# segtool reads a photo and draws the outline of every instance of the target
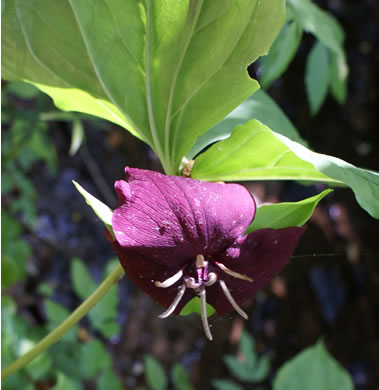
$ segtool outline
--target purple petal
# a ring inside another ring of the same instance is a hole
[[[224,254],[213,258],[223,264],[231,270],[247,276],[253,279],[253,283],[232,277],[221,270],[217,270],[218,279],[224,280],[234,299],[239,305],[251,297],[259,290],[266,286],[270,281],[284,266],[289,260],[301,236],[305,230],[304,228],[291,227],[282,229],[260,229],[240,238],[232,247],[228,248]],[[207,302],[212,305],[220,315],[225,315],[234,309],[226,298],[219,285],[216,284],[207,289]]]
[[[254,217],[255,211],[255,202],[247,190],[238,184],[210,183],[177,176],[167,176],[151,171],[129,168],[125,168],[126,180],[117,181],[115,186],[119,199],[119,204],[113,215],[112,224],[116,238],[121,247],[135,250],[141,255],[161,264],[171,267],[179,266],[199,254],[209,255],[222,252],[234,242],[246,229]]]
[[[167,288],[162,288],[156,287],[155,282],[156,281],[162,282],[180,270],[180,267],[172,268],[166,267],[143,256],[138,252],[121,247],[109,234],[106,230],[106,235],[111,244],[125,271],[128,276],[133,282],[156,302],[167,309],[175,298],[183,281],[181,280]],[[188,290],[188,288],[174,313],[175,314],[179,314],[184,305],[195,296],[193,290]]]

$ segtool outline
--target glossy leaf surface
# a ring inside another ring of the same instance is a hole
[[[279,229],[294,226],[303,226],[309,219],[312,215],[315,208],[320,201],[333,190],[328,189],[315,196],[296,202],[285,202],[260,206],[257,210],[254,220],[248,228],[246,233],[264,228],[272,228]]]
[[[248,77],[247,66],[259,56],[266,53],[279,32],[284,20],[284,0],[190,1],[132,1],[116,0],[112,1],[68,0],[46,2],[42,0],[8,0],[3,11],[3,49],[7,54],[3,59],[3,78],[30,81],[52,96],[58,106],[65,110],[76,110],[103,117],[123,126],[152,146],[159,157],[167,173],[176,173],[182,158],[192,146],[196,138],[218,122],[256,90],[259,84]]]
[[[283,179],[335,182],[315,169],[313,165],[302,160],[298,157],[287,147],[275,137],[274,133],[266,126],[256,120],[251,120],[245,124],[237,126],[229,138],[215,144],[196,159],[192,172],[192,177],[198,179],[216,181],[255,180],[278,180]]]
[[[237,126],[229,138],[219,142],[214,145],[196,159],[192,172],[192,178],[215,181],[256,180],[294,180],[312,182],[323,182],[333,185],[345,185],[350,187],[353,191],[359,204],[374,218],[379,218],[379,205],[376,197],[379,192],[379,173],[372,171],[358,168],[338,158],[314,152],[282,135],[271,131],[260,122],[253,120],[241,126]]]

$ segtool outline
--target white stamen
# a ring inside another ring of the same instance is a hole
[[[186,285],[187,284],[183,283],[178,293],[173,301],[167,310],[158,317],[161,318],[166,318],[172,314],[176,308],[183,296],[185,292],[186,288]]]
[[[185,283],[188,288],[196,289],[195,290],[201,287],[202,283],[200,282],[196,282],[196,280],[192,277],[190,277],[185,280]]]
[[[213,338],[208,324],[208,320],[206,306],[206,291],[204,286],[202,286],[199,293],[201,304],[201,316],[203,328],[205,332],[206,336],[209,340],[213,340]]]
[[[183,275],[183,270],[181,270],[169,278],[162,282],[156,281],[155,281],[154,285],[160,288],[167,288],[171,286],[177,282]]]
[[[205,267],[207,262],[205,260],[204,256],[200,254],[201,255],[197,255],[196,260],[196,268],[203,268]]]
[[[252,282],[254,280],[247,276],[231,270],[224,265],[224,264],[217,262],[214,263],[223,271],[227,274],[233,277],[247,281]]]
[[[236,302],[232,296],[224,281],[222,280],[219,281],[219,282],[224,294],[230,303],[233,308],[245,319],[247,320],[248,319],[248,315],[244,312]]]
[[[205,286],[210,286],[214,284],[215,282],[216,284],[217,279],[217,275],[215,273],[211,272],[208,276],[208,279],[205,283],[204,281]]]

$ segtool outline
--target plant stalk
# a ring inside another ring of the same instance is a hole
[[[124,274],[124,271],[120,263],[104,280],[94,292],[64,321],[44,338],[31,350],[21,357],[2,369],[1,376],[2,381],[22,368],[38,356],[44,351],[59,340],[78,322],[88,313],[90,309],[98,303],[98,302]]]

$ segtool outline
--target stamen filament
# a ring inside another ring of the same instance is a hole
[[[227,274],[233,277],[247,281],[252,282],[254,280],[247,276],[231,270],[228,268],[223,264],[218,262],[214,262],[219,268]]]
[[[232,296],[224,281],[222,280],[219,281],[219,282],[224,294],[230,303],[233,308],[245,319],[247,320],[248,319],[248,315],[244,312],[236,302]]]
[[[204,286],[202,286],[199,293],[201,304],[201,316],[203,328],[205,332],[206,336],[209,340],[213,340],[213,338],[209,327],[207,314],[206,305],[206,291]]]
[[[177,282],[183,275],[183,270],[180,270],[175,274],[164,281],[163,282],[157,281],[154,282],[155,286],[161,288],[167,288],[171,286]]]
[[[167,310],[158,317],[161,318],[166,318],[172,314],[175,310],[182,298],[186,290],[186,285],[187,284],[183,283],[178,293],[173,301]]]

